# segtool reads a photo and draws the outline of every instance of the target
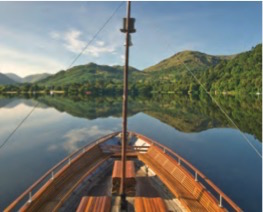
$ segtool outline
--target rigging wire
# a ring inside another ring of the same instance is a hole
[[[26,116],[17,126],[9,135],[0,146],[0,150],[3,146],[4,148],[4,146],[13,135],[20,127],[29,117],[33,112],[35,109],[39,104],[39,103],[38,101]]]
[[[96,38],[99,34],[105,27],[110,21],[121,7],[124,3],[125,2],[121,2],[111,15],[104,23],[94,35],[92,38],[86,45],[79,54],[75,57],[66,70],[70,69],[73,65],[85,51],[88,47]],[[40,102],[36,103],[32,109],[26,116],[17,126],[9,135],[0,146],[0,149],[3,148],[8,141],[15,133],[23,124],[29,117],[34,111],[39,104],[39,103]]]
[[[215,98],[212,96],[201,82],[190,69],[185,63],[186,62],[182,61],[179,57],[179,59],[183,64],[186,69],[192,76],[195,80],[209,96],[212,100],[218,107],[220,110],[225,116],[234,126],[245,140],[249,145],[262,160],[262,156],[259,151],[251,142],[247,137],[240,129],[230,116],[228,115]],[[165,39],[167,46],[171,51],[174,55],[174,51],[172,49],[170,44],[167,39]],[[158,29],[158,26],[157,26],[154,24],[153,23],[155,29]]]
[[[197,82],[205,91],[210,97],[218,107],[220,110],[226,117],[235,127],[240,133],[242,136],[247,142],[251,147],[258,155],[261,159],[262,157],[262,155],[260,153],[247,137],[240,129],[237,125],[225,111],[220,105],[216,99],[212,96],[200,81],[186,65],[183,61],[183,64],[187,70],[194,78]]]
[[[86,45],[82,50],[73,60],[68,67],[67,70],[71,68],[73,65],[78,59],[85,51],[91,43],[95,40],[98,35],[110,21],[121,7],[124,3],[125,2],[121,2],[112,14],[101,27],[94,35],[92,38]]]

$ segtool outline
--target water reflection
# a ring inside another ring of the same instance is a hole
[[[109,130],[105,130],[99,129],[99,127],[95,125],[89,128],[85,127],[84,128],[76,129],[72,130],[65,134],[64,138],[66,138],[66,142],[63,145],[63,147],[66,151],[71,152],[76,151],[79,147],[78,143],[85,141],[86,138],[89,137],[101,137],[104,135],[112,133],[114,131]]]
[[[183,132],[198,132],[213,128],[234,128],[234,127],[216,105],[212,102],[210,98],[206,96],[189,96],[165,95],[167,96],[141,97],[129,98],[129,110],[128,115],[132,116],[140,112],[147,114]],[[39,107],[44,108],[48,106],[55,108],[61,112],[66,112],[76,117],[86,118],[92,120],[101,117],[107,117],[111,116],[116,117],[121,117],[122,111],[121,107],[122,105],[121,98],[116,97],[104,96],[94,98],[85,96],[77,96],[73,97],[69,96],[40,96],[35,99],[30,99],[30,101],[26,101],[27,106],[33,106],[37,100],[41,103]],[[242,131],[255,136],[260,141],[262,141],[262,119],[261,121],[262,113],[261,98],[253,96],[248,96],[244,97],[240,96],[218,96],[216,99],[220,105],[233,120]],[[22,101],[15,98],[0,100],[0,107],[13,107]]]
[[[171,96],[138,97],[129,97],[128,129],[136,131],[163,143],[190,161],[246,211],[259,211],[261,207],[261,169],[262,163],[240,135],[238,131],[233,128],[215,105],[205,96]],[[0,97],[0,144],[28,113],[37,102],[39,103],[35,111],[23,125],[0,151],[0,211],[51,167],[71,152],[99,137],[121,129],[121,98],[101,96],[95,98],[88,96],[79,96],[75,97],[65,96],[39,96],[34,98],[28,97]],[[261,98],[245,97],[216,97],[220,104],[260,152],[262,148],[261,142]]]

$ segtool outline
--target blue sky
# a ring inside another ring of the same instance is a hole
[[[146,68],[182,50],[196,50],[215,55],[223,55],[233,54],[248,50],[253,46],[262,42],[262,2],[132,2],[132,16],[136,18],[136,33],[132,35],[133,46],[130,51],[130,65],[140,69]],[[55,73],[62,69],[66,69],[73,59],[81,50],[118,6],[121,2],[0,2],[0,72],[5,73],[12,72],[22,76],[46,72]],[[123,64],[124,46],[124,35],[119,30],[122,25],[122,19],[126,13],[125,3],[79,60],[75,64],[85,64],[91,62],[110,65]]]

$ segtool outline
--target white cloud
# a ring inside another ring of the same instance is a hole
[[[99,137],[108,134],[112,133],[112,131],[110,130],[103,130],[98,128],[100,127],[96,126],[92,126],[91,128],[86,128],[76,129],[72,130],[69,132],[64,136],[67,140],[63,145],[64,149],[68,151],[68,152],[72,152],[78,149],[79,147],[78,145],[82,142],[86,141],[92,137]]]
[[[89,42],[86,42],[81,39],[82,33],[81,31],[77,30],[73,29],[75,30],[70,30],[65,33],[64,34],[64,46],[70,51],[74,53],[80,53],[85,47],[88,43]],[[95,44],[93,44],[89,45],[87,49],[85,50],[84,54],[89,55],[94,57],[98,57],[106,53],[114,53],[115,51],[115,47],[112,45],[106,45],[105,42],[101,41],[96,41]]]
[[[98,57],[102,54],[107,53],[114,53],[115,50],[114,47],[109,46],[107,47],[93,46],[89,46],[85,52],[86,54],[90,54],[94,56],[94,57]]]
[[[92,32],[86,32],[81,29],[59,30],[55,29],[43,34],[38,32],[17,29],[12,27],[0,26],[0,72],[7,73],[14,73],[24,77],[31,74],[46,73],[55,73],[62,69],[65,69],[72,59],[72,53],[76,55],[83,50],[83,49],[92,38],[91,37],[96,29],[89,30]],[[77,63],[85,63],[88,61],[99,63],[113,63],[113,61],[119,61],[118,59],[120,42],[119,42],[120,33],[117,34],[119,37],[112,36],[116,34],[115,29],[108,32],[104,30],[104,33],[102,34],[91,43]]]
[[[86,44],[85,42],[80,40],[80,36],[82,33],[80,31],[76,30],[71,30],[67,32],[66,32],[64,36],[64,39],[66,43],[64,44],[66,48],[72,52],[77,53],[81,52],[85,46]]]

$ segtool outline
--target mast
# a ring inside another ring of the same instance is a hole
[[[127,103],[128,97],[128,78],[129,56],[129,46],[131,45],[131,41],[130,34],[131,33],[135,32],[134,25],[135,20],[134,18],[130,18],[131,6],[131,2],[127,0],[127,14],[126,18],[123,19],[123,29],[120,31],[126,34],[125,51],[125,62],[123,79],[123,100],[122,109],[123,107],[122,114],[122,146],[121,153],[122,169],[122,173],[120,189],[121,199],[121,210],[125,210],[127,205],[126,202],[125,184],[126,166],[126,156],[127,134],[127,115],[128,107]]]

